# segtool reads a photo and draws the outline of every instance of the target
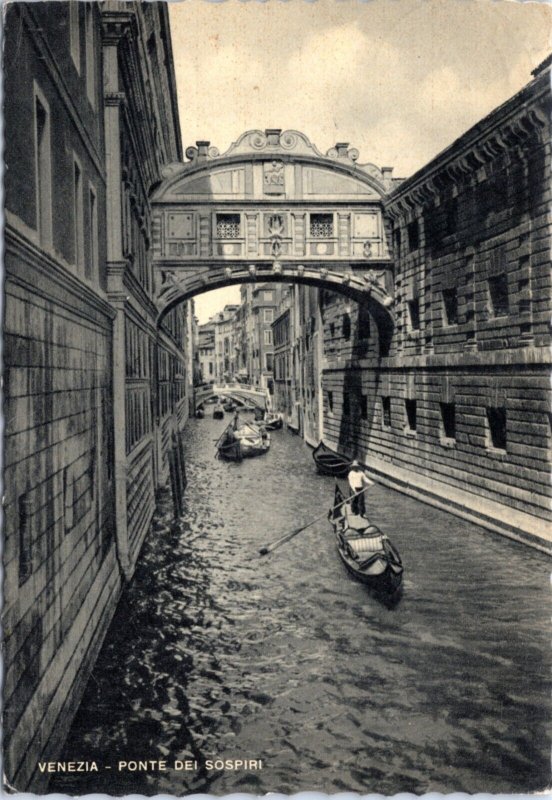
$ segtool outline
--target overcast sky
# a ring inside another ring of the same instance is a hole
[[[394,167],[395,176],[407,177],[531,79],[531,71],[551,50],[552,6],[542,3],[521,3],[508,0],[344,0],[248,0],[186,0],[169,4],[183,143],[184,147],[206,138],[222,152],[247,129],[277,128],[302,130],[323,153],[337,141],[347,141],[360,150],[359,162]],[[226,302],[236,302],[236,292],[226,289],[213,301],[214,292],[195,299],[201,322]]]

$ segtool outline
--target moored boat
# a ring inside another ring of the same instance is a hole
[[[217,403],[214,408],[213,411],[213,415],[212,415],[214,419],[219,419],[224,418],[224,411],[223,406],[219,403]]]
[[[217,453],[218,457],[227,460],[241,461],[243,458],[261,455],[267,452],[270,447],[270,436],[264,428],[250,422],[246,422],[240,428],[236,429],[231,425],[228,426],[217,443]]]
[[[200,419],[204,418],[205,414],[205,412],[203,408],[202,407],[198,407],[195,414],[196,418]]]
[[[332,450],[321,441],[318,446],[314,449],[312,455],[319,473],[339,477],[345,477],[349,471],[352,461],[346,457]]]
[[[344,498],[339,488],[336,486],[334,506],[329,515],[336,536],[338,553],[349,572],[360,581],[368,586],[375,592],[390,596],[397,592],[402,583],[403,565],[399,554],[386,535],[366,517],[353,513],[352,500]]]
[[[280,413],[266,413],[263,423],[266,429],[270,431],[274,430],[281,429],[283,425],[283,415]]]

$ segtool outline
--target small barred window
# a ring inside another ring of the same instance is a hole
[[[217,238],[226,239],[235,239],[240,237],[240,214],[217,214],[216,219],[216,230]]]
[[[312,213],[310,216],[310,234],[312,238],[329,238],[333,236],[333,214],[318,214]]]

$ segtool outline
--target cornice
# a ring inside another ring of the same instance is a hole
[[[393,219],[431,202],[444,186],[458,182],[466,175],[473,173],[480,167],[491,162],[500,155],[523,145],[532,134],[536,133],[542,142],[549,122],[548,115],[538,106],[550,91],[548,75],[539,77],[469,130],[411,177],[407,179],[383,199],[386,211]]]

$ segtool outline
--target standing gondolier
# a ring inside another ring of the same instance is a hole
[[[348,475],[348,482],[353,494],[358,495],[352,499],[351,506],[353,513],[364,517],[366,513],[365,498],[366,490],[369,486],[373,486],[374,482],[370,480],[357,460],[353,460]]]

